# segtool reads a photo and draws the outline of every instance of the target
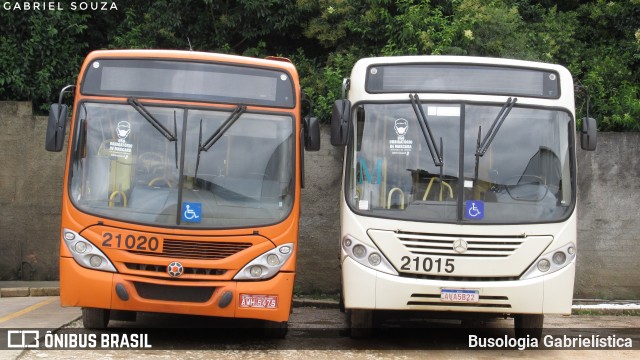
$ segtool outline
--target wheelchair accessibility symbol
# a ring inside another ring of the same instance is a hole
[[[480,220],[484,218],[484,202],[477,200],[471,200],[465,202],[465,219]]]
[[[192,223],[201,223],[201,203],[184,202],[182,208],[182,221]]]

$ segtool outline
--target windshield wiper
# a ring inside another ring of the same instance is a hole
[[[178,168],[178,164],[177,133],[177,126],[176,113],[174,110],[174,135],[154,117],[137,99],[133,98],[129,98],[127,101],[131,106],[157,130],[168,140],[175,143],[175,162],[176,168]]]
[[[409,94],[410,100],[417,119],[420,126],[429,150],[433,160],[436,167],[440,167],[442,172],[443,165],[442,148],[443,150],[442,138],[440,138],[440,151],[435,145],[435,141],[429,125],[421,103],[417,94]]]
[[[224,134],[233,124],[237,120],[239,119],[242,114],[246,111],[246,106],[238,106],[230,115],[210,137],[203,143],[199,142],[199,151],[208,151]],[[202,134],[200,131],[200,135]]]
[[[476,156],[483,156],[487,152],[488,148],[495,137],[500,128],[510,112],[517,101],[517,98],[509,98],[503,105],[500,111],[497,116],[494,120],[489,130],[481,142],[477,143]],[[481,136],[481,127],[479,127],[478,141]]]
[[[239,104],[229,116],[208,139],[203,143],[202,140],[202,118],[200,122],[199,139],[198,150],[194,178],[197,178],[197,174],[199,166],[201,152],[205,152],[209,150],[228,130],[240,117],[246,110],[246,106],[240,106]]]
[[[479,158],[484,156],[493,140],[497,134],[500,128],[517,101],[517,98],[513,98],[509,97],[494,120],[489,130],[482,139],[482,126],[479,126],[476,151],[475,155],[476,159],[475,166],[475,179],[477,182],[478,176]]]
[[[142,116],[168,140],[171,141],[176,141],[176,136],[173,134],[156,119],[137,99],[133,98],[129,98],[127,101],[135,110],[139,112],[141,116]],[[175,115],[174,117],[174,127],[175,125]]]

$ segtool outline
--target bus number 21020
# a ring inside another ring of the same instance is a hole
[[[119,249],[152,252],[156,252],[161,251],[161,240],[155,236],[148,237],[144,235],[135,236],[131,234],[126,234],[107,232],[103,232],[102,236],[103,236],[102,246],[107,247],[111,247]]]

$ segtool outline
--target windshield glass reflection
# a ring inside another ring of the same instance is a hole
[[[350,206],[355,210],[364,214],[417,221],[511,223],[543,222],[560,220],[569,214],[572,201],[572,176],[569,146],[570,117],[562,111],[513,107],[503,120],[499,131],[484,150],[482,156],[477,156],[479,128],[490,129],[504,105],[472,105],[423,103],[424,112],[435,138],[436,146],[441,147],[442,167],[434,162],[411,103],[399,104],[364,104],[356,109],[356,137],[349,161],[347,194]],[[467,215],[468,210],[476,216]]]
[[[75,205],[82,210],[98,215],[138,223],[172,226],[221,227],[254,226],[275,223],[285,218],[293,206],[293,119],[288,116],[243,113],[206,152],[198,151],[201,131],[211,135],[229,116],[230,110],[197,110],[144,106],[155,121],[151,122],[130,105],[83,103],[80,108],[72,153],[70,195]],[[157,128],[158,124],[176,134],[173,141],[166,138]]]

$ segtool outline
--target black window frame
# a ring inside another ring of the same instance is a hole
[[[366,68],[365,81],[365,91],[370,94],[409,93],[442,93],[451,94],[484,95],[517,96],[532,98],[553,99],[559,99],[561,96],[560,74],[554,70],[506,65],[466,63],[435,62],[433,63],[399,63],[391,64],[387,63],[371,64]],[[543,81],[542,87],[543,93],[542,95],[536,93],[526,92],[518,92],[516,87],[503,91],[481,91],[463,88],[451,90],[444,90],[440,87],[428,88],[414,87],[410,87],[398,89],[385,89],[382,83],[382,79],[385,68],[395,67],[399,68],[418,67],[426,67],[441,68],[441,71],[455,71],[455,69],[472,68],[476,68],[479,70],[487,70],[498,71],[502,69],[512,71],[516,70],[532,72],[538,72],[542,75]],[[551,90],[552,83],[556,85],[551,95],[545,96],[544,92]],[[556,75],[553,80],[549,80],[549,75]],[[376,68],[376,74],[371,73],[373,68]],[[372,78],[374,75],[378,75],[376,79]]]
[[[238,104],[290,109],[296,108],[297,99],[292,76],[286,69],[235,64],[223,62],[213,62],[185,60],[166,58],[96,58],[86,67],[80,86],[80,94],[88,96],[133,97],[141,99],[156,99],[176,101],[189,101],[222,104]],[[283,73],[287,75],[286,81],[277,81],[276,94],[276,101],[253,98],[241,98],[219,95],[202,95],[147,91],[115,90],[100,90],[100,83],[105,63],[114,63],[119,62],[118,67],[141,68],[149,68],[151,64],[161,65],[152,68],[170,70],[174,69],[185,70],[201,70],[207,67],[224,67],[227,73],[260,76],[271,75],[277,80]],[[101,66],[97,69],[92,66],[98,61]]]

